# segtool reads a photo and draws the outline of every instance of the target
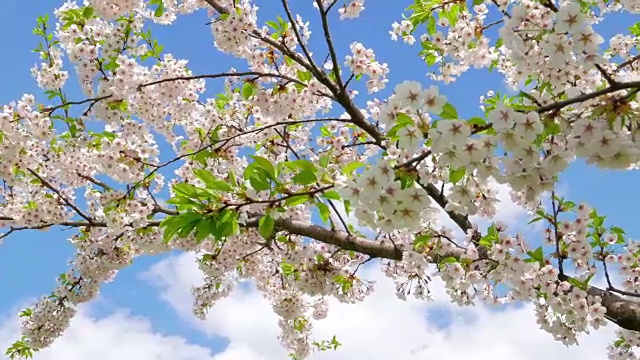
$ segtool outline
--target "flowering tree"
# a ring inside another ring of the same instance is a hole
[[[49,99],[40,103],[31,94],[3,107],[0,113],[0,171],[3,181],[0,219],[6,235],[26,229],[77,228],[70,241],[78,248],[73,262],[51,295],[22,312],[22,338],[6,351],[12,357],[29,357],[36,350],[47,347],[65,332],[77,306],[96,297],[102,284],[141,255],[179,250],[196,251],[206,284],[194,289],[194,312],[203,318],[216,301],[230,294],[239,279],[252,279],[280,317],[281,342],[297,360],[339,346],[338,339],[314,340],[312,322],[327,315],[327,297],[358,304],[374,290],[373,284],[357,276],[360,265],[377,258],[383,272],[397,281],[397,296],[428,299],[431,278],[441,277],[452,300],[462,306],[482,302],[493,304],[521,301],[533,303],[540,327],[568,346],[575,344],[578,335],[611,322],[620,328],[608,351],[611,359],[632,359],[640,343],[639,246],[592,208],[555,195],[557,176],[579,157],[600,168],[632,169],[640,162],[637,94],[640,90],[639,23],[610,39],[604,52],[604,39],[591,27],[613,12],[640,12],[639,0],[472,0],[416,0],[390,29],[391,38],[420,47],[433,84],[453,82],[471,67],[501,73],[510,85],[527,89],[512,97],[490,92],[483,100],[478,116],[461,120],[454,100],[440,94],[437,86],[409,80],[396,85],[389,99],[365,98],[349,86],[365,80],[369,95],[387,87],[388,66],[375,59],[374,50],[355,42],[346,58],[338,57],[328,22],[357,18],[364,9],[364,0],[313,0],[322,47],[311,53],[309,22],[294,12],[287,0],[264,2],[264,6],[281,5],[282,18],[258,21],[256,4],[249,0],[90,0],[84,4],[67,2],[55,11],[55,31],[46,16],[39,18],[35,34],[43,38],[38,51],[44,61],[31,72]],[[214,74],[192,74],[186,62],[166,54],[146,26],[150,22],[169,25],[180,15],[208,10],[215,48],[245,61],[247,70],[223,69]],[[493,219],[497,208],[496,184],[508,184],[517,203],[531,210],[532,221],[546,224],[541,244],[513,233],[499,220],[484,230],[469,220],[472,215]],[[69,74],[62,69],[64,60],[73,64],[86,99],[69,100],[64,90]],[[202,99],[207,79],[224,78],[224,87],[216,98]],[[347,221],[348,213],[377,234],[367,238]],[[448,229],[435,221],[440,207],[459,229]],[[595,287],[589,281],[602,274],[607,286]],[[171,197],[166,203],[157,197],[168,189]],[[453,230],[465,232],[464,238],[456,238]],[[171,145],[159,146],[159,137]]]

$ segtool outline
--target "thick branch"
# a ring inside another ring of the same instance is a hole
[[[275,224],[276,230],[286,231],[292,234],[308,237],[324,243],[334,245],[345,250],[354,251],[375,257],[396,260],[402,260],[402,251],[390,243],[375,242],[365,238],[339,230],[329,230],[323,227],[301,221],[286,219],[276,219]],[[256,217],[248,220],[244,226],[251,228],[257,228],[259,223],[260,217]]]
[[[218,12],[218,13],[223,14],[229,14],[229,10],[225,7],[217,3],[217,1],[213,0],[203,0]]]
[[[285,219],[277,219],[275,225],[277,230],[284,231],[294,234],[311,238],[324,243],[333,245],[345,250],[354,251],[374,257],[398,261],[402,260],[402,251],[391,244],[374,241],[338,230],[329,230],[320,226],[300,221]],[[589,286],[587,291],[589,295],[601,297],[603,306],[607,309],[607,318],[621,327],[629,330],[640,331],[640,303],[594,286]],[[259,217],[251,219],[243,226],[257,228],[259,223]],[[571,278],[563,274],[559,279],[565,281]],[[446,255],[459,257],[461,252]],[[479,249],[479,253],[483,253],[487,249]],[[436,255],[429,255],[434,259],[440,257]]]
[[[604,290],[594,286],[588,286],[587,293],[592,296],[598,296],[602,298],[602,305],[607,309],[606,314],[607,318],[622,328],[635,331],[640,331],[640,303],[634,299],[621,296],[610,291]],[[569,280],[570,276],[562,275],[558,278],[563,281]]]
[[[375,257],[397,260],[402,260],[402,252],[393,245],[380,242],[376,242],[338,230],[328,230],[320,226],[288,219],[278,219],[275,224],[277,230],[307,237],[348,250],[355,251]],[[384,137],[373,124],[369,123],[352,101],[346,92],[333,84],[323,72],[318,72],[300,56],[270,38],[262,36],[258,31],[254,31],[252,35],[264,41],[290,57],[295,61],[312,72],[317,79],[331,90],[336,99],[351,117],[354,124],[360,127],[372,137],[381,146]],[[640,331],[640,304],[616,294],[590,285],[587,292],[591,295],[601,296],[603,305],[607,310],[607,317],[622,328],[631,330]],[[626,89],[640,88],[640,81],[621,83],[612,83],[607,88],[541,107],[537,111],[541,113],[556,111],[573,104],[590,100],[607,94]],[[448,202],[445,196],[434,185],[429,183],[425,184],[419,181],[419,184],[444,210]],[[473,227],[467,216],[451,211],[447,211],[448,216],[465,232]],[[214,0],[203,0],[221,14],[229,13],[229,10],[219,4]],[[258,227],[259,217],[248,220],[244,227]],[[478,250],[480,254],[488,252],[485,247],[480,246]],[[562,275],[559,280],[568,280],[568,276]],[[628,64],[623,62],[620,67],[630,65],[635,59]],[[506,17],[511,17],[506,11],[502,10]]]

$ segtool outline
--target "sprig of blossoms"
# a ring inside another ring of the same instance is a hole
[[[481,99],[482,116],[462,117],[437,86],[416,81],[401,82],[387,99],[370,99],[363,110],[357,107],[362,95],[346,86],[366,75],[368,93],[381,92],[388,83],[389,66],[358,41],[351,43],[341,80],[331,61],[315,64],[311,24],[287,9],[286,19],[258,24],[258,7],[251,1],[109,1],[67,2],[56,10],[56,31],[50,34],[44,17],[36,31],[45,43],[36,50],[45,61],[32,71],[37,82],[58,105],[39,106],[31,94],[0,109],[0,174],[7,185],[1,189],[1,225],[14,231],[65,226],[79,229],[70,239],[76,250],[69,270],[60,276],[58,288],[22,315],[25,343],[36,349],[50,346],[68,327],[78,305],[95,299],[101,286],[140,256],[177,250],[197,252],[204,283],[193,289],[195,315],[202,318],[242,280],[252,280],[279,316],[280,342],[298,359],[314,352],[313,321],[327,316],[329,297],[348,304],[361,302],[374,291],[374,284],[358,276],[358,269],[372,258],[385,257],[381,271],[395,280],[398,298],[430,299],[430,282],[439,277],[452,300],[461,306],[482,302],[493,306],[521,300],[534,304],[538,325],[563,344],[575,344],[579,335],[604,325],[616,312],[600,295],[638,291],[638,246],[586,205],[576,205],[552,195],[551,214],[538,205],[553,190],[558,176],[578,157],[604,168],[628,169],[640,165],[637,124],[633,122],[638,106],[637,34],[618,34],[607,41],[593,28],[608,12],[637,10],[637,1],[598,3],[588,9],[574,2],[501,1],[467,8],[453,1],[412,7],[415,15],[392,25],[391,37],[411,45],[419,40],[427,66],[439,66],[429,79],[449,84],[470,69],[497,69],[514,88],[525,82],[525,89],[515,97],[491,93]],[[145,26],[149,21],[165,25],[200,8],[209,8],[215,48],[244,62],[248,70],[224,69],[217,74],[193,75],[186,61],[166,52]],[[505,223],[495,222],[484,231],[470,220],[470,214],[494,219],[499,206],[496,186],[508,186],[514,201],[532,210],[546,224],[543,246],[533,249],[529,237],[510,233]],[[609,350],[610,358],[630,358],[639,344],[634,332],[622,331]],[[623,275],[622,289],[595,290],[588,282],[597,274],[614,270]],[[88,100],[69,101],[63,89],[70,75],[62,67],[68,59]],[[350,0],[336,10],[341,19],[357,18],[364,9],[364,0]],[[375,241],[361,237],[347,222],[339,207],[378,234]],[[205,98],[206,78],[225,78],[217,97]],[[438,223],[437,208],[443,209],[464,235]],[[324,21],[335,2],[313,1]],[[87,105],[81,116],[59,115],[74,105]],[[489,38],[493,26],[500,26],[498,42]],[[162,140],[167,142],[174,154],[160,153]],[[155,197],[165,191],[172,197],[166,204]],[[338,58],[331,42],[326,40],[329,57]],[[311,224],[316,213],[327,227]],[[327,117],[334,105],[342,115]],[[601,55],[600,46],[606,43],[610,49]]]

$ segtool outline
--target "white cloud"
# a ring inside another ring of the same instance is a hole
[[[120,309],[106,317],[97,319],[91,316],[89,308],[85,307],[79,313],[63,336],[50,347],[37,353],[34,357],[37,360],[108,360],[125,359],[148,360],[231,360],[226,356],[214,356],[211,349],[196,345],[190,344],[183,337],[163,335],[153,330],[148,320],[144,318],[131,315],[126,309]],[[19,320],[9,314],[2,319],[0,330],[0,344],[2,352],[14,341],[19,338]],[[10,311],[12,315],[18,311]]]
[[[370,266],[360,275],[364,278],[377,281],[376,292],[363,303],[351,305],[332,302],[328,318],[314,324],[314,339],[328,339],[335,334],[343,345],[338,351],[316,354],[312,359],[386,360],[391,358],[401,360],[416,360],[436,356],[441,360],[466,358],[506,360],[518,359],[525,360],[543,358],[549,360],[570,358],[601,359],[606,356],[606,346],[613,338],[613,325],[581,338],[582,346],[567,348],[552,340],[551,336],[539,329],[529,306],[519,308],[511,307],[497,312],[483,306],[463,309],[449,303],[441,284],[435,283],[432,289],[436,298],[433,302],[411,300],[404,303],[395,297],[393,281],[383,277],[375,267]],[[180,317],[210,336],[225,336],[231,344],[226,353],[220,354],[236,360],[248,360],[252,359],[273,360],[286,358],[286,353],[277,342],[277,319],[267,301],[253,289],[239,289],[213,307],[207,320],[201,321],[191,315],[190,285],[201,280],[191,254],[185,254],[164,260],[146,273],[145,277],[159,288],[162,297],[176,310]],[[427,314],[452,313],[453,322],[444,329],[438,327]]]

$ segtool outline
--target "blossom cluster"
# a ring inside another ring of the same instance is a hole
[[[361,43],[355,42],[350,45],[352,55],[346,56],[345,64],[346,64],[355,76],[367,75],[370,78],[367,82],[367,88],[370,93],[374,93],[384,89],[388,80],[386,77],[389,71],[387,63],[380,63],[375,60],[374,50],[365,48]]]

